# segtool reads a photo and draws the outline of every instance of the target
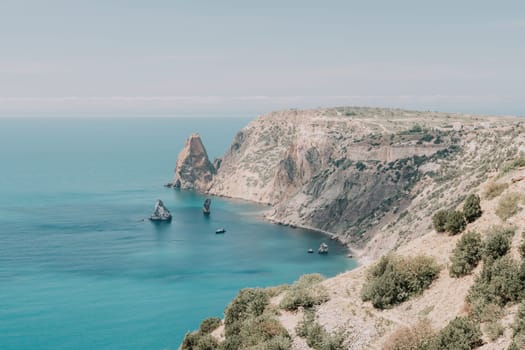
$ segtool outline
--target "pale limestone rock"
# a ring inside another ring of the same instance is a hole
[[[484,117],[448,113],[408,111],[396,109],[342,107],[329,109],[279,111],[264,115],[251,122],[236,135],[230,147],[214,168],[203,155],[198,162],[192,156],[190,138],[179,159],[174,184],[184,188],[192,188],[207,194],[237,198],[272,205],[265,217],[274,222],[313,229],[336,235],[342,242],[352,244],[361,257],[376,257],[418,236],[431,225],[429,218],[437,208],[454,206],[489,172],[497,168],[502,161],[524,146],[516,118]],[[454,130],[452,123],[463,125],[462,130]],[[206,154],[199,138],[199,153]],[[482,123],[488,127],[478,127]]]
[[[215,173],[215,168],[209,159],[205,148],[199,135],[197,134],[192,134],[186,141],[184,148],[179,154],[176,165],[175,174],[173,181],[173,187],[178,188],[196,190],[202,192],[208,191]]]

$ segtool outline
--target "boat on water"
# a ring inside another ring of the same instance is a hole
[[[223,228],[220,228],[216,230],[215,233],[218,234],[222,234],[226,232],[227,231]]]
[[[309,250],[308,248],[308,253],[313,253],[314,251],[314,250],[310,248]]]
[[[319,246],[318,253],[321,254],[328,254],[328,245],[324,243],[321,243],[320,248]]]

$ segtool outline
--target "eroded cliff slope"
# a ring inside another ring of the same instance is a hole
[[[519,119],[389,109],[345,107],[329,109],[280,111],[261,116],[250,123],[235,136],[230,148],[222,158],[218,170],[204,161],[206,173],[213,177],[210,181],[195,181],[193,188],[216,195],[238,198],[272,205],[266,217],[276,222],[321,230],[335,234],[343,241],[351,243],[365,257],[373,258],[421,235],[430,228],[430,215],[437,208],[458,204],[470,190],[478,185],[506,160],[516,156],[522,149],[521,123]],[[193,167],[177,166],[181,173],[195,172]],[[192,189],[190,181],[183,187]]]

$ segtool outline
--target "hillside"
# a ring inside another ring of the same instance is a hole
[[[525,342],[525,241],[522,237],[525,226],[525,160],[523,156],[525,133],[520,119],[366,108],[338,108],[328,110],[276,112],[260,117],[238,133],[230,149],[221,160],[215,161],[214,178],[205,185],[209,193],[267,203],[271,206],[267,216],[270,220],[287,224],[314,228],[335,234],[360,254],[361,267],[320,282],[317,276],[306,276],[294,285],[242,292],[226,309],[224,321],[216,321],[212,332],[206,335],[203,329],[186,337],[183,349],[342,349],[519,349]],[[391,251],[403,270],[387,268],[377,289],[408,288],[403,279],[423,272],[429,282],[385,307],[363,299],[371,280],[371,268],[382,269],[375,259]],[[469,193],[480,199],[481,217],[476,216],[459,234],[439,233],[433,227],[432,218],[440,209],[457,210],[463,220],[464,199]],[[453,277],[454,256],[464,257],[476,251],[477,257],[469,271]],[[468,232],[472,237],[479,233],[478,251],[471,246],[459,254],[456,248]],[[420,339],[430,342],[405,347],[401,344]],[[461,344],[470,335],[473,340]]]
[[[214,162],[213,169],[209,160],[203,160],[201,146],[195,157],[186,146],[178,160],[176,174],[192,174],[184,180],[184,188],[193,188],[202,192],[269,204],[271,209],[265,214],[269,220],[288,225],[305,227],[331,233],[350,246],[363,261],[371,260],[416,238],[429,231],[431,214],[439,208],[457,205],[471,191],[481,184],[505,162],[525,150],[521,119],[374,108],[344,107],[302,111],[294,110],[275,112],[258,117],[239,132],[224,156]],[[180,186],[180,175],[173,183]],[[201,144],[200,139],[186,144]]]

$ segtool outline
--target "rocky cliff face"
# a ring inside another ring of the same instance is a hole
[[[220,163],[220,167],[211,181],[212,172],[194,188],[211,194],[243,199],[271,205],[266,218],[276,222],[326,231],[337,235],[342,241],[350,243],[368,257],[375,257],[421,235],[430,226],[430,213],[438,206],[451,206],[460,202],[470,189],[476,186],[503,162],[519,152],[515,139],[520,121],[513,119],[374,108],[334,108],[303,111],[292,110],[271,113],[257,118],[238,133]],[[194,169],[191,162],[185,162],[184,172],[193,173]],[[196,184],[192,175],[183,188],[191,188],[190,183]]]
[[[483,259],[470,274],[457,278],[450,275],[451,258],[463,234],[451,235],[435,232],[431,224],[431,216],[441,209],[462,209],[466,195],[472,193],[480,195],[481,217],[468,224],[464,232],[475,231],[486,241],[496,226],[512,228],[509,238],[510,251],[501,259],[510,259],[516,268],[524,263],[520,248],[524,245],[525,215],[523,204],[525,189],[525,128],[522,119],[364,108],[340,108],[326,110],[277,112],[258,118],[239,133],[226,155],[209,191],[216,194],[247,199],[272,204],[268,218],[274,221],[328,231],[360,248],[362,266],[321,282],[328,294],[327,301],[309,310],[320,330],[343,340],[344,349],[391,349],[393,340],[419,333],[405,327],[414,327],[422,320],[431,328],[430,332],[439,332],[458,316],[473,316],[477,306],[470,305],[467,297],[478,279],[486,273]],[[427,290],[398,305],[380,311],[362,299],[362,290],[369,277],[369,263],[391,249],[404,258],[422,254],[434,259],[441,268],[439,275]],[[498,315],[479,320],[483,343],[480,349],[511,349],[511,343],[522,341],[511,328],[523,318],[514,302],[498,308]],[[286,288],[271,288],[270,307],[279,324],[285,328],[292,340],[291,349],[310,349],[304,335],[297,332],[298,327],[304,328],[305,310],[282,310],[281,302],[288,292]],[[224,341],[225,328],[224,324],[210,334],[219,342]],[[510,217],[501,213],[502,208],[508,207],[510,198],[518,198]],[[494,337],[492,324],[496,324],[502,330]]]
[[[215,173],[215,168],[208,158],[206,150],[199,135],[197,134],[192,134],[186,141],[185,145],[182,151],[180,152],[176,163],[175,174],[172,184],[173,187],[184,189],[190,189],[204,192],[209,189]]]

